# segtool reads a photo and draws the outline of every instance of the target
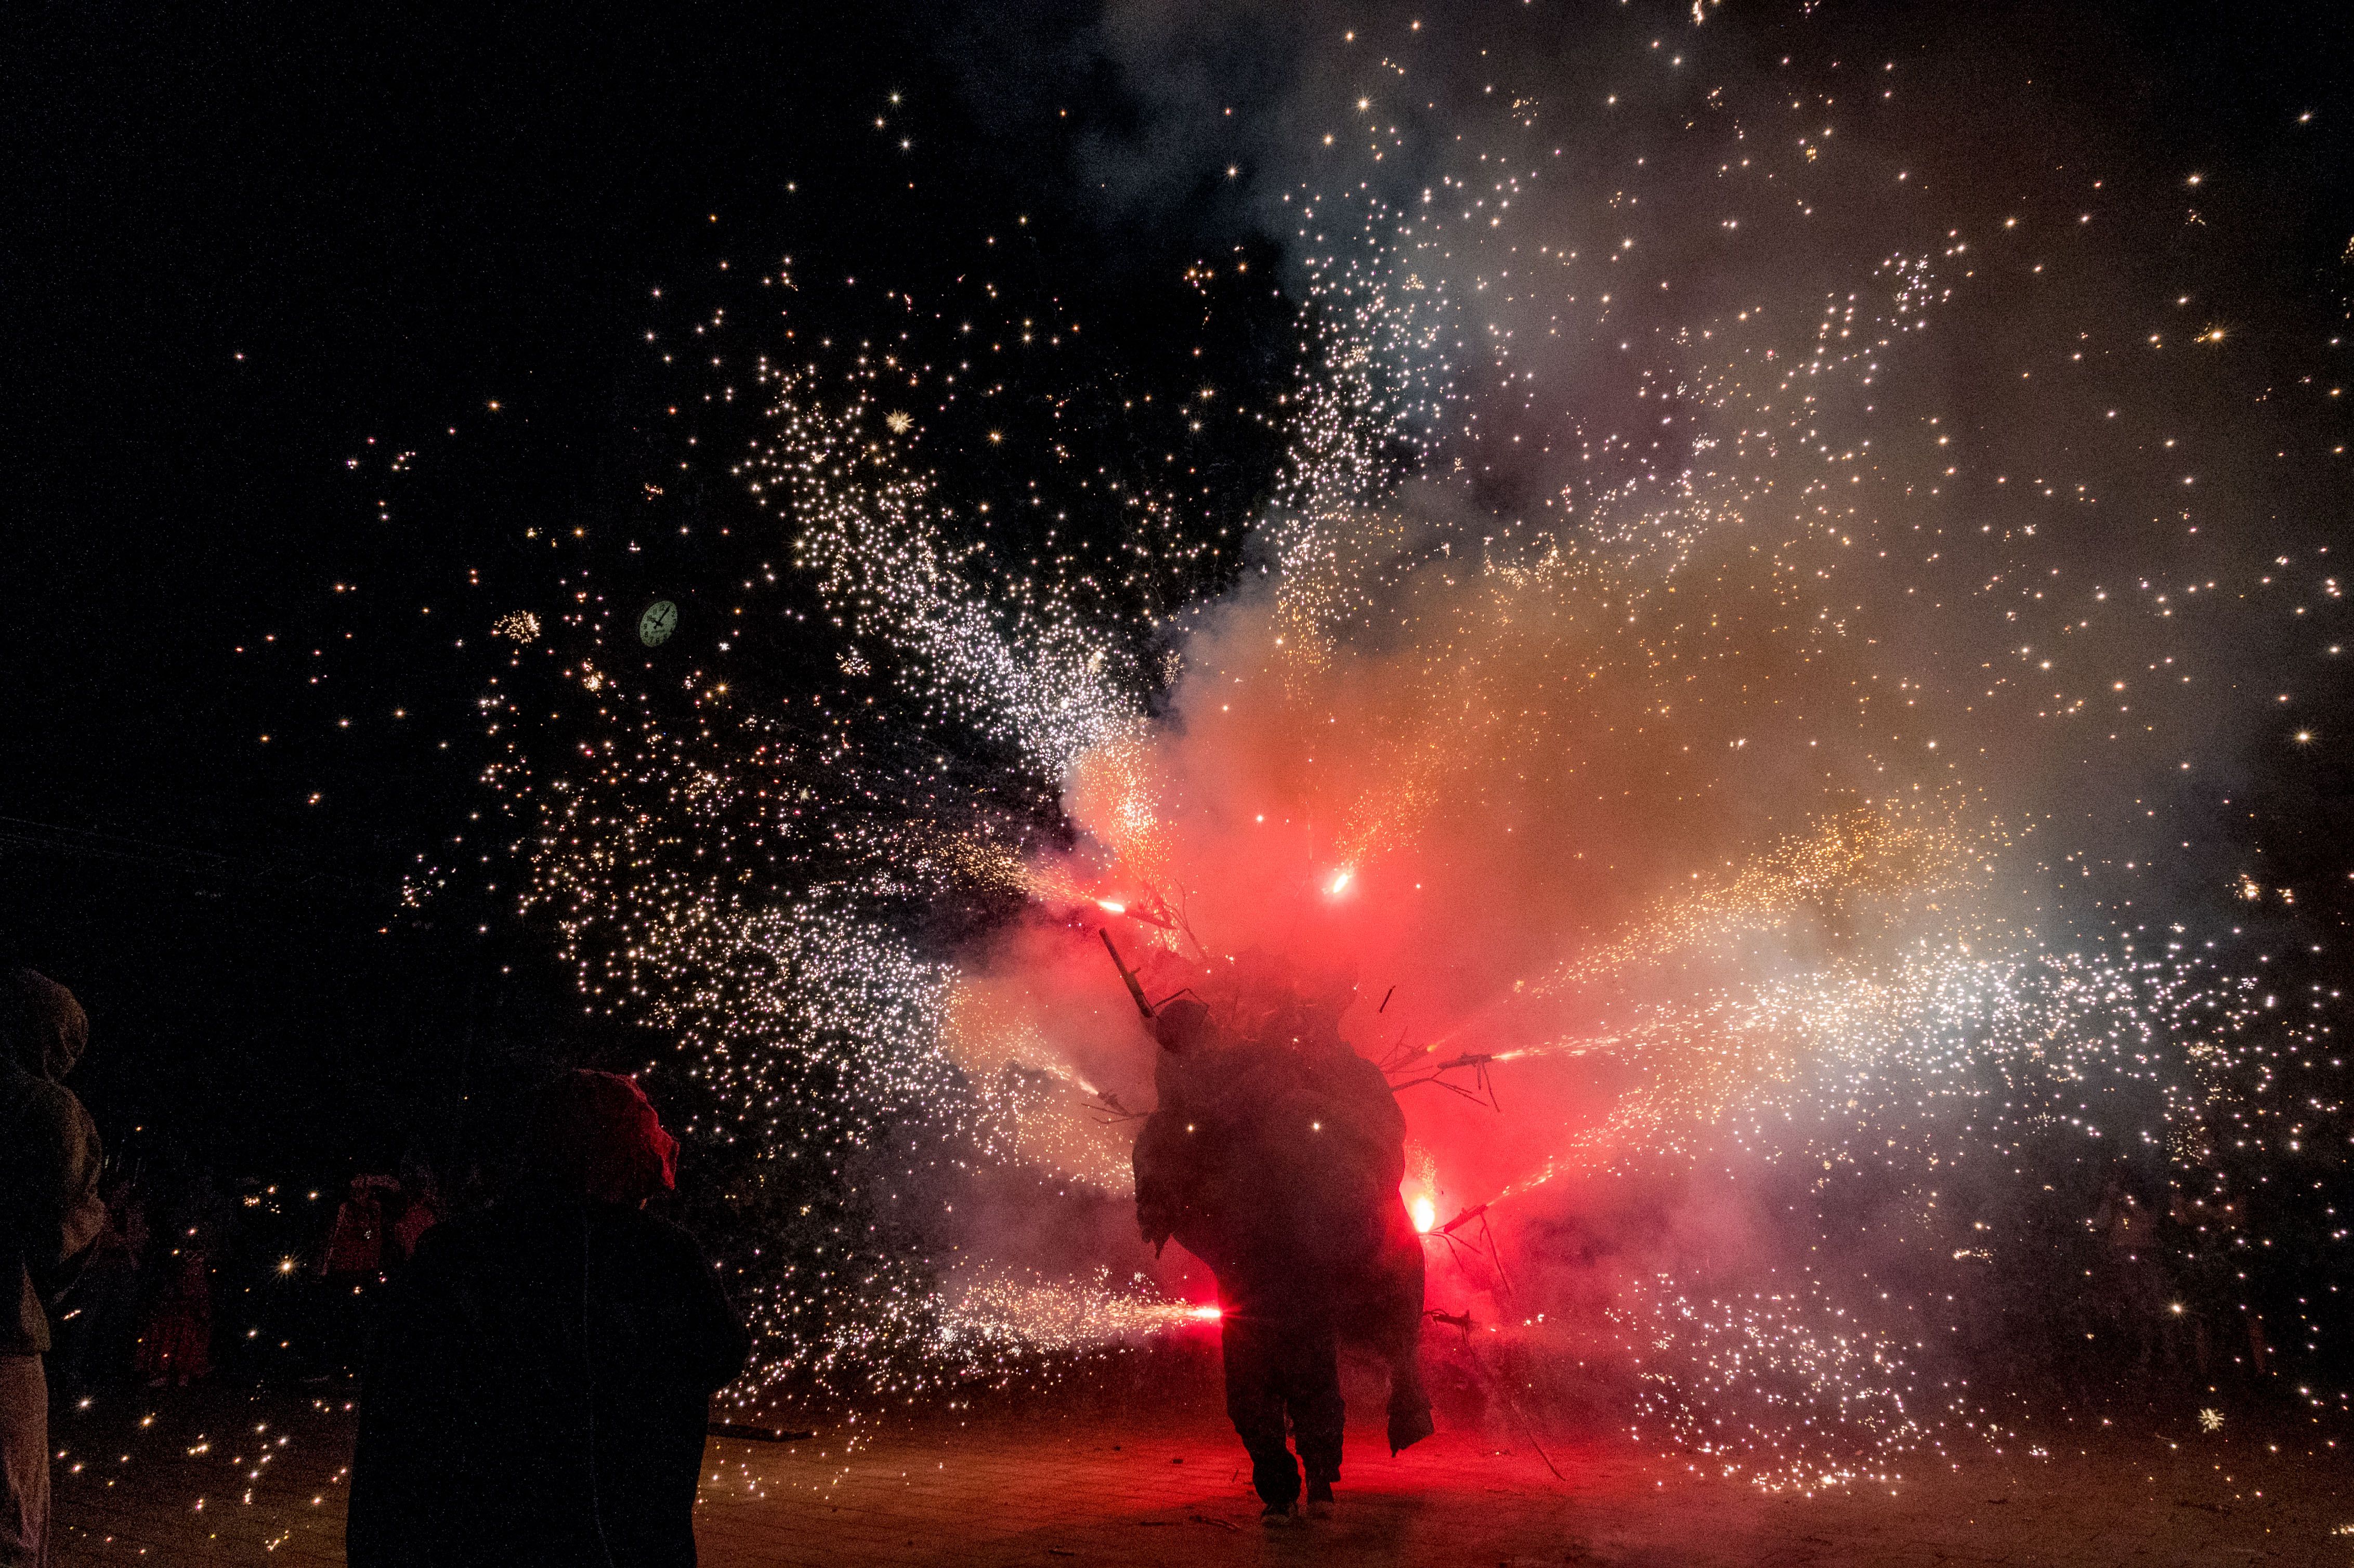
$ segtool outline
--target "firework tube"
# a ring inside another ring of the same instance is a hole
[[[1099,936],[1141,1016],[1148,1021],[1154,1017],[1154,1012],[1136,977],[1121,959],[1109,935],[1108,928],[1099,928]]]

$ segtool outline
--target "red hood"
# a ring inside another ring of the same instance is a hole
[[[631,1204],[674,1187],[676,1142],[660,1125],[658,1114],[631,1077],[583,1069],[567,1075],[545,1089],[532,1116],[526,1154],[534,1172],[568,1194],[603,1203]]]

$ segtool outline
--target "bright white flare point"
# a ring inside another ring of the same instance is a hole
[[[1432,1199],[1426,1196],[1415,1198],[1410,1204],[1410,1211],[1415,1227],[1418,1233],[1427,1233],[1432,1230],[1436,1220],[1436,1206]]]
[[[1328,895],[1338,896],[1347,888],[1353,875],[1352,871],[1344,869],[1336,874],[1327,887]]]

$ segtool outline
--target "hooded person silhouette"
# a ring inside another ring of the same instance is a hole
[[[106,1212],[98,1192],[101,1155],[96,1128],[77,1097],[61,1084],[85,1049],[90,1025],[71,991],[31,969],[0,973],[0,1566],[46,1565],[49,1487],[45,1356],[52,1346],[48,1308],[71,1281],[73,1271],[105,1228]]]
[[[352,1568],[489,1568],[492,1564],[612,1568],[690,1568],[696,1557],[691,1520],[712,1394],[743,1369],[750,1342],[693,1238],[642,1210],[646,1199],[673,1186],[675,1145],[633,1080],[582,1070],[559,1078],[540,1096],[525,1139],[524,1173],[514,1191],[484,1212],[449,1220],[429,1230],[392,1294],[364,1383],[346,1543]]]

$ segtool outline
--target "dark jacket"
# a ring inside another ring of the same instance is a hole
[[[0,1354],[40,1354],[51,1347],[46,1304],[70,1283],[71,1268],[104,1228],[106,1212],[97,1192],[102,1153],[96,1128],[79,1100],[60,1081],[78,1061],[87,1043],[87,1017],[69,991],[30,969],[0,973]]]
[[[632,1207],[539,1194],[440,1224],[421,1239],[410,1269],[391,1294],[364,1383],[346,1541],[351,1568],[655,1568],[695,1563],[692,1515],[711,1394],[742,1371],[749,1340],[692,1237]]]

